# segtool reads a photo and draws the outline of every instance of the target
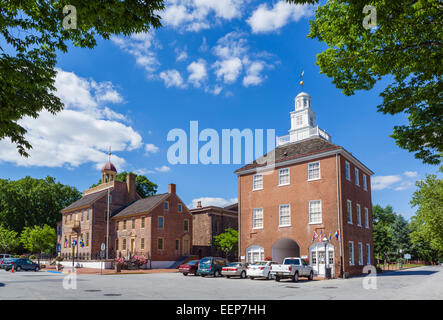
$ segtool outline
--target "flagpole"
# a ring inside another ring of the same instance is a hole
[[[110,202],[110,187],[108,184],[107,193],[107,225],[106,244],[106,260],[108,260],[109,256],[108,257],[109,239],[109,220]],[[110,163],[111,153],[111,147],[109,147],[109,161]],[[109,184],[109,181],[108,182]]]

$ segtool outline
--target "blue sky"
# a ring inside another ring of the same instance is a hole
[[[371,92],[360,92],[350,97],[345,97],[315,65],[316,55],[326,48],[324,44],[306,37],[313,11],[313,7],[288,5],[280,1],[273,2],[229,0],[210,1],[206,0],[170,0],[164,13],[163,28],[149,33],[98,41],[97,47],[92,50],[72,47],[67,54],[60,54],[58,59],[57,94],[65,103],[67,109],[55,116],[44,113],[39,119],[23,119],[22,124],[29,130],[28,137],[34,146],[29,159],[22,159],[8,140],[0,141],[0,174],[2,178],[19,179],[27,175],[38,178],[51,175],[61,182],[85,190],[100,178],[99,168],[106,161],[108,145],[113,147],[113,161],[119,170],[133,171],[143,174],[159,185],[159,192],[165,192],[169,182],[177,183],[177,191],[186,204],[194,204],[200,198],[204,205],[214,204],[225,205],[237,199],[237,178],[233,172],[240,165],[171,165],[166,158],[167,150],[173,144],[165,139],[170,129],[179,128],[189,132],[189,121],[198,120],[200,129],[213,128],[221,134],[221,129],[275,129],[278,135],[286,135],[290,125],[289,112],[293,110],[293,99],[301,90],[299,84],[300,72],[304,70],[305,91],[312,96],[312,108],[316,112],[318,125],[332,135],[332,141],[344,147],[375,172],[373,179],[373,203],[393,206],[395,210],[408,218],[414,213],[409,204],[416,180],[424,178],[426,173],[435,173],[438,168],[423,164],[410,153],[397,147],[390,134],[394,125],[408,123],[404,115],[389,116],[378,113],[376,107],[381,101],[379,94],[387,83],[379,83]]]

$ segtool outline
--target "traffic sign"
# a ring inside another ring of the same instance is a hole
[[[105,243],[102,243],[101,246],[101,251],[103,251],[107,248],[106,247]]]
[[[405,254],[404,257],[406,260],[410,260],[411,259],[411,255],[409,254]]]

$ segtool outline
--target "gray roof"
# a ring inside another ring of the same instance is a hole
[[[120,211],[119,211],[113,215],[113,218],[118,217],[116,218],[143,212],[149,212],[166,199],[167,199],[170,193],[163,193],[165,194],[160,194],[147,197],[143,199],[140,199],[130,204],[126,207]]]
[[[76,208],[81,207],[92,204],[93,203],[101,198],[106,195],[107,191],[108,190],[104,190],[90,194],[84,196],[67,207],[61,210],[62,212],[70,210]]]

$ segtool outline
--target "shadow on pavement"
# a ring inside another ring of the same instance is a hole
[[[409,271],[391,271],[379,274],[377,274],[378,277],[383,276],[413,276],[415,275],[420,276],[424,276],[433,274],[438,272],[439,271],[421,270],[414,270],[416,271],[411,270]]]

